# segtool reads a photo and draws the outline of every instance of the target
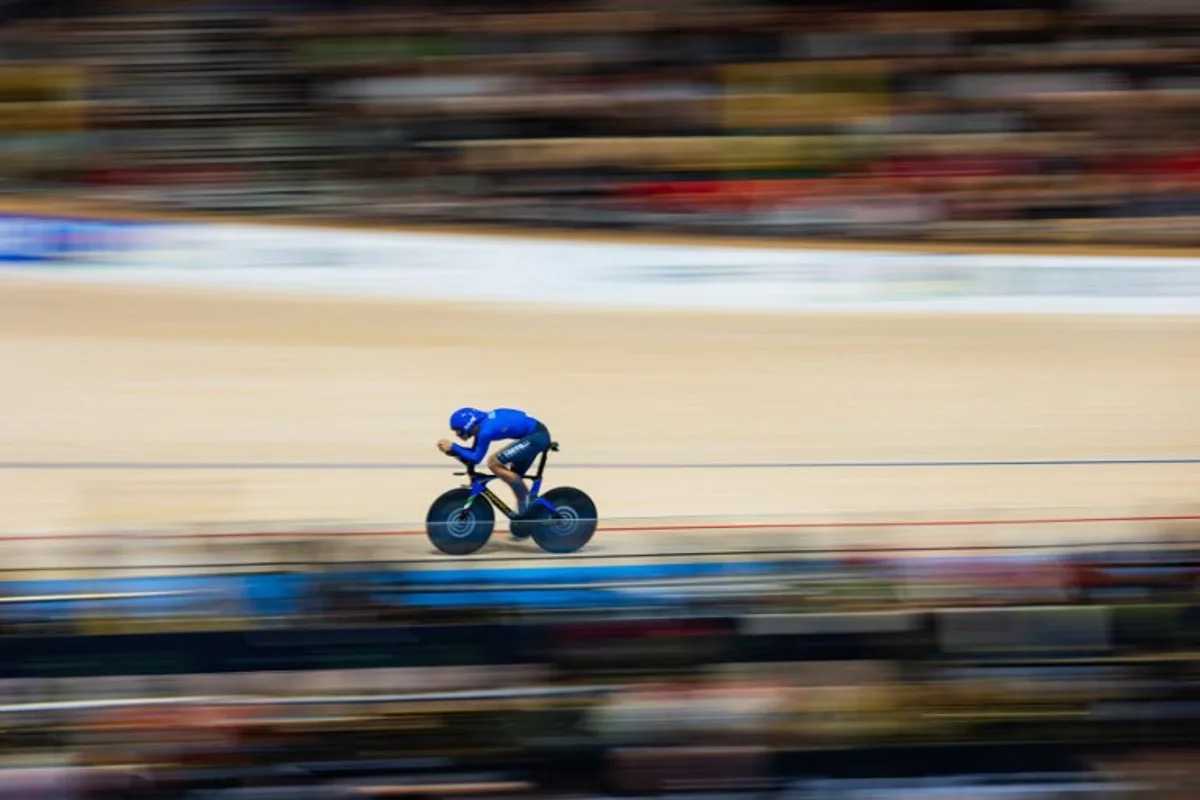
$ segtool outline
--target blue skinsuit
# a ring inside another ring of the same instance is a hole
[[[473,449],[468,450],[456,443],[451,446],[452,453],[476,466],[483,460],[492,444],[499,440],[521,439],[533,433],[540,425],[539,421],[520,410],[500,408],[489,412],[479,424],[475,436]]]

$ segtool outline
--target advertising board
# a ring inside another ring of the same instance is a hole
[[[156,224],[122,221],[5,214],[0,216],[0,263],[32,263],[66,265],[74,263],[109,263],[115,265],[125,265],[147,249],[150,241],[144,236]]]
[[[782,248],[597,241],[491,235],[394,232],[243,224],[140,223],[11,215],[0,217],[0,266],[54,265],[49,274],[100,282],[185,285],[365,296],[439,302],[469,301],[614,307],[780,311],[837,310],[934,312],[1200,314],[1200,258],[1126,258]]]

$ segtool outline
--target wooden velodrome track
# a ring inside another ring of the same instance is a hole
[[[51,284],[7,277],[0,285],[0,462],[0,531],[8,536],[8,564],[78,563],[101,551],[71,534],[147,527],[327,523],[350,530],[372,525],[416,531],[433,496],[459,482],[434,445],[455,405],[524,407],[545,419],[564,447],[550,462],[550,482],[586,488],[612,526],[675,529],[601,532],[589,552],[614,555],[748,546],[751,542],[841,542],[869,529],[701,529],[716,523],[1099,517],[1194,514],[1200,494],[1200,429],[1200,320],[1180,318],[1027,318],[701,315],[418,306],[383,300],[291,298],[216,292]],[[1039,541],[1071,526],[909,527],[889,529],[892,543]],[[369,551],[414,559],[434,557],[423,535],[370,537]],[[490,556],[532,552],[534,546],[498,541]],[[982,461],[1107,463],[987,465]],[[1116,527],[1074,525],[1080,536]],[[971,465],[879,465],[930,461]],[[814,462],[870,462],[849,467]]]

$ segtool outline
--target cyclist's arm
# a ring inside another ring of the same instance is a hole
[[[493,437],[489,434],[481,432],[476,436],[473,448],[468,450],[456,443],[452,444],[451,449],[451,453],[473,465],[478,465],[486,455],[489,448],[493,441]]]

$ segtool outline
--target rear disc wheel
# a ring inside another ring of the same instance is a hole
[[[528,526],[531,536],[541,549],[549,553],[562,554],[576,552],[588,543],[594,534],[598,523],[597,511],[594,503],[588,495],[582,491],[571,487],[560,487],[548,492],[542,497],[554,510],[539,502],[535,504],[528,518]]]

